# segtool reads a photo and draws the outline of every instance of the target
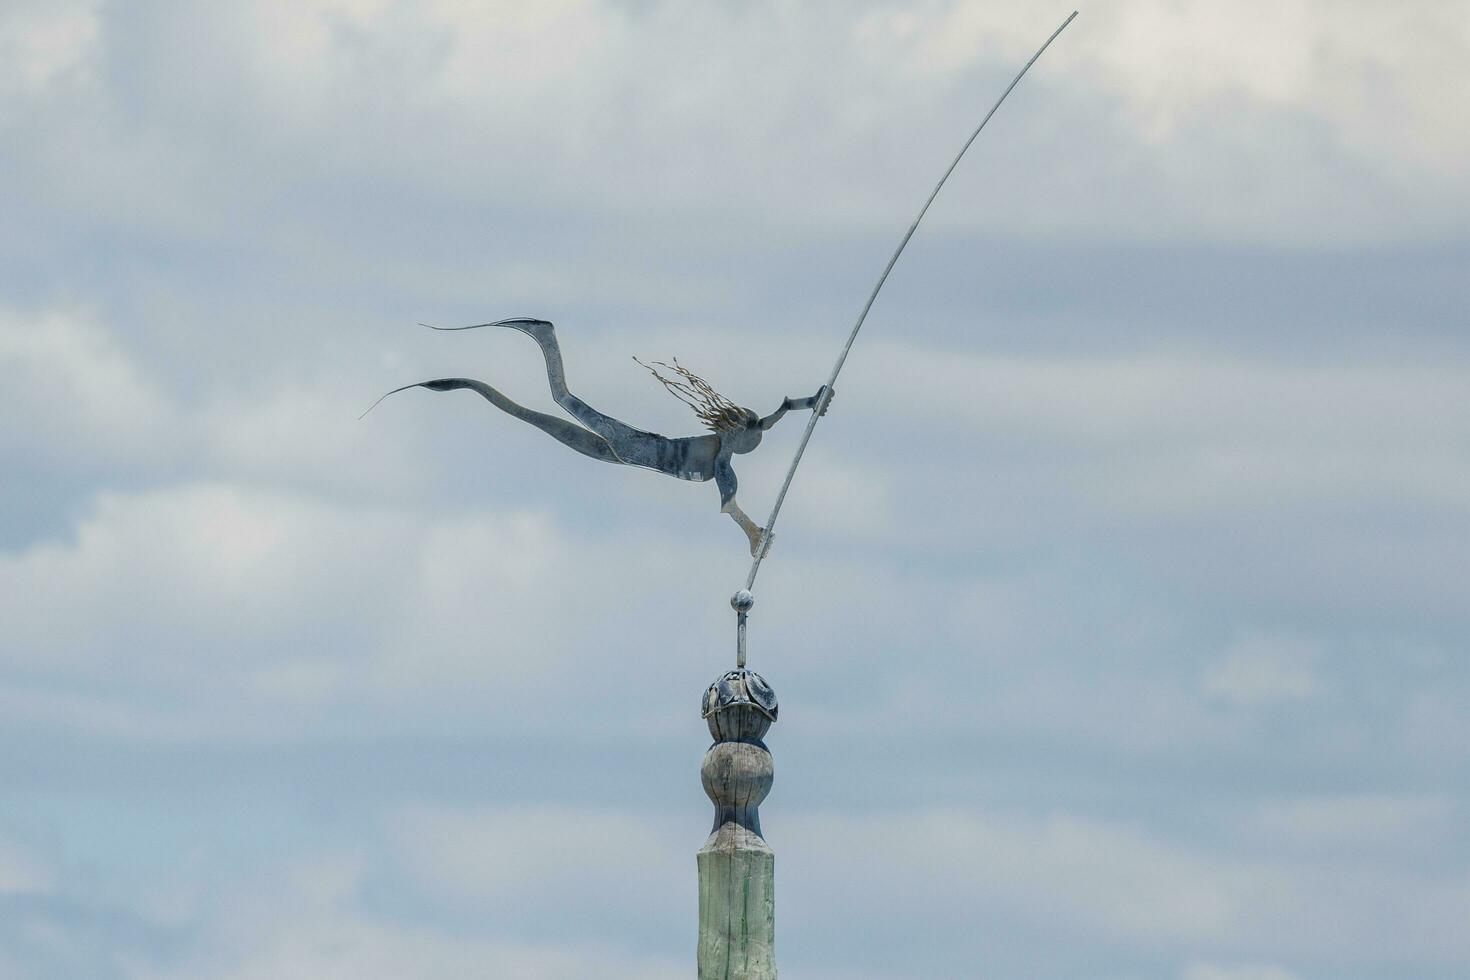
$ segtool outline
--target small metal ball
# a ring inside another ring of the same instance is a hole
[[[749,591],[745,589],[740,589],[731,597],[730,604],[733,609],[740,613],[747,613],[753,607],[755,600],[753,594]]]

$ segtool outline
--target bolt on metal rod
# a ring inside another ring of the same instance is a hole
[[[766,524],[744,586],[745,591],[751,590],[763,561],[773,528],[813,432],[832,393],[836,380],[872,306],[893,268],[938,194],[967,151],[994,114],[1031,67],[1078,14],[1074,10],[1048,38],[1020,70],[965,142],[930,194],[895,250],[867,299],[832,369],[819,404],[814,406]]]

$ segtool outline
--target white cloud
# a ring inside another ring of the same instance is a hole
[[[1256,0],[1224,6],[1204,0],[1128,0],[1089,5],[1068,40],[1091,72],[1124,95],[1151,142],[1162,142],[1226,100],[1261,108],[1278,108],[1326,122],[1343,142],[1377,158],[1392,156],[1425,172],[1442,176],[1470,151],[1463,128],[1452,123],[1447,100],[1432,97],[1437,90],[1470,91],[1470,77],[1453,54],[1470,46],[1470,29],[1451,4],[1423,4],[1410,9],[1367,3],[1338,5],[1302,0]],[[941,36],[956,47],[983,29],[989,10],[977,4],[959,4],[970,31],[946,29]]]
[[[0,308],[0,370],[7,381],[0,389],[0,412],[8,421],[0,431],[0,450],[29,453],[60,462],[128,462],[136,465],[161,459],[181,441],[180,421],[154,382],[118,340],[115,332],[95,317],[73,310],[22,311]]]
[[[230,478],[358,499],[366,496],[400,498],[405,494],[422,497],[447,467],[401,413],[381,412],[358,418],[377,395],[375,378],[361,368],[355,374],[328,363],[304,377],[263,380],[244,386],[235,386],[210,396],[194,424],[201,469]],[[393,370],[403,373],[414,369],[398,364]]]
[[[1280,967],[1269,965],[1233,965],[1229,966],[1202,962],[1189,965],[1182,975],[1182,980],[1299,980],[1298,975]]]
[[[1242,639],[1228,649],[1221,660],[1210,668],[1203,681],[1205,691],[1212,696],[1233,703],[1247,706],[1266,705],[1278,702],[1308,699],[1320,694],[1323,688],[1315,666],[1320,654],[1315,644],[1292,637],[1262,635]]]
[[[1404,869],[1346,859],[1324,864],[1268,859],[1164,837],[1138,824],[1060,813],[1044,817],[937,808],[919,811],[785,815],[765,821],[782,873],[783,913],[789,929],[817,928],[814,904],[823,903],[822,919],[869,923],[876,944],[921,928],[928,934],[971,934],[978,928],[1025,935],[1068,936],[1071,944],[1098,942],[1111,948],[1144,951],[1154,960],[1172,950],[1193,960],[1310,963],[1328,976],[1350,964],[1358,968],[1407,962],[1445,965],[1460,962],[1469,950],[1460,923],[1470,886],[1454,868]]]
[[[225,655],[233,666],[262,652],[249,642],[339,612],[349,588],[367,588],[369,596],[382,596],[365,572],[372,561],[407,543],[412,530],[389,514],[371,511],[341,512],[316,501],[226,485],[198,484],[135,494],[104,494],[77,526],[73,540],[43,542],[0,559],[0,580],[13,605],[8,624],[10,658],[108,665],[129,675],[162,659],[175,665],[180,648],[209,639],[207,648],[195,648],[214,672],[225,665],[217,659]],[[131,635],[167,644],[163,649],[112,643],[109,638]],[[330,596],[329,606],[312,603]]]
[[[1263,969],[1249,964],[1289,957],[1302,963],[1454,962],[1465,942],[1437,932],[1460,913],[1467,886],[1448,869],[1402,873],[1348,854],[1328,864],[1245,856],[1227,846],[1174,841],[1138,824],[1062,812],[1040,815],[951,808],[795,811],[778,806],[764,815],[768,837],[778,853],[781,928],[802,934],[802,953],[835,968],[852,951],[821,948],[856,923],[866,923],[867,941],[881,945],[916,928],[939,935],[968,936],[983,920],[985,932],[1066,935],[1080,948],[1134,949],[1156,957],[1173,950],[1194,960],[1191,971]],[[397,854],[417,886],[456,908],[471,907],[482,920],[508,922],[558,913],[615,933],[621,920],[675,924],[694,902],[691,854],[698,843],[698,831],[656,811],[629,813],[593,805],[578,807],[418,807],[399,813],[388,823]],[[963,955],[968,939],[928,950],[940,963]],[[604,902],[608,894],[624,895],[626,901],[614,910]],[[1380,889],[1362,893],[1359,885],[1377,879]]]
[[[585,808],[495,806],[467,809],[418,807],[395,815],[390,827],[407,869],[424,886],[459,903],[468,900],[494,907],[555,910],[587,919],[620,914],[607,908],[607,897],[633,891],[643,897],[636,915],[647,915],[651,907],[685,909],[695,900],[691,856],[700,841],[700,825],[682,828],[657,812],[621,812],[593,806]]]
[[[1038,83],[1052,89],[1050,111],[1085,87],[1103,96],[1094,113],[1117,106],[1140,155],[1106,152],[1089,163],[1114,183],[1083,181],[1089,193],[1074,197],[1064,188],[1068,209],[1088,215],[1120,180],[1156,202],[1165,201],[1224,234],[1267,235],[1285,241],[1317,240],[1328,225],[1337,241],[1362,234],[1332,215],[1333,202],[1367,173],[1379,193],[1397,195],[1433,224],[1434,199],[1447,195],[1464,205],[1464,164],[1470,140],[1453,113],[1470,91],[1463,53],[1470,47],[1470,29],[1454,4],[1389,5],[1257,0],[1224,5],[1203,0],[1105,0],[1087,5],[1042,64]],[[860,32],[873,62],[889,65],[899,84],[935,89],[933,76],[957,77],[986,62],[1020,63],[1046,35],[1033,7],[946,0],[869,13]],[[1326,156],[1353,160],[1360,172],[1352,177],[1321,166]],[[1374,213],[1380,229],[1399,223],[1390,214]],[[1089,130],[1089,136],[1110,144],[1117,133]],[[1150,170],[1154,187],[1131,181]],[[1111,228],[1137,225],[1115,214]],[[1053,184],[1073,182],[1051,170]],[[1318,227],[1301,227],[1309,213]],[[1039,117],[1021,124],[1045,126]]]
[[[1463,577],[1470,535],[1470,462],[1458,448],[1469,438],[1470,398],[1460,361],[1294,365],[1201,355],[996,358],[878,341],[843,381],[862,397],[839,423],[824,430],[822,450],[867,468],[870,441],[886,446],[893,499],[902,501],[905,536],[933,553],[961,556],[981,549],[1000,557],[1092,540],[1176,583],[1191,582],[1202,602],[1212,595],[1262,606],[1292,595],[1298,609],[1310,606],[1349,616],[1456,616],[1463,605],[1449,583]]]
[[[28,849],[4,838],[0,838],[0,896],[50,892],[53,882],[53,876],[49,868]]]
[[[564,556],[537,562],[537,552],[563,552],[562,536],[543,518],[521,513],[429,522],[407,511],[337,504],[318,498],[230,484],[190,484],[134,494],[104,494],[78,524],[71,540],[48,540],[0,557],[0,595],[5,596],[6,642],[0,655],[14,669],[40,666],[41,673],[5,692],[10,706],[44,720],[126,730],[280,733],[293,724],[312,725],[323,707],[344,701],[412,705],[407,690],[459,691],[466,700],[489,684],[502,696],[525,684],[540,685],[561,674],[584,619],[565,620],[564,643],[534,645],[535,655],[520,656],[516,647],[553,634],[556,590],[571,562]],[[484,642],[493,621],[500,647]],[[275,704],[285,715],[260,710],[261,704]]]
[[[270,381],[221,393],[187,426],[98,328],[79,371],[119,393],[111,411],[86,406],[77,425],[124,433],[58,448],[82,461],[162,430],[160,451],[215,475],[141,492],[100,494],[69,535],[0,558],[0,582],[25,600],[11,620],[11,659],[41,657],[63,674],[83,665],[172,691],[189,678],[226,677],[244,692],[303,711],[326,700],[405,701],[405,691],[479,697],[510,684],[549,697],[609,634],[624,642],[671,604],[703,609],[698,587],[720,588],[718,566],[687,576],[688,524],[738,572],[738,533],[714,512],[714,489],[608,470],[574,486],[555,489],[555,511],[530,510],[514,493],[498,504],[493,462],[477,508],[428,502],[424,489],[450,474],[417,421],[452,404],[456,426],[490,411],[477,403],[425,400],[354,421],[370,383],[327,372],[316,382]],[[854,375],[856,427],[831,424],[784,520],[772,588],[801,588],[804,616],[767,601],[763,620],[794,636],[821,625],[799,645],[821,651],[849,615],[851,595],[884,595],[849,642],[860,657],[909,638],[919,622],[944,649],[1024,650],[1048,658],[1082,639],[1048,633],[1045,595],[1070,586],[1053,572],[1008,567],[958,583],[906,567],[916,548],[960,558],[986,546],[1002,559],[1017,547],[1079,535],[1157,533],[1162,515],[1173,529],[1249,524],[1294,505],[1307,508],[1286,535],[1332,535],[1332,546],[1294,549],[1295,561],[1325,565],[1321,573],[1250,569],[1242,559],[1192,562],[1186,572],[1220,595],[1295,588],[1313,602],[1398,609],[1445,592],[1445,576],[1425,577],[1436,563],[1414,538],[1387,540],[1317,508],[1316,500],[1361,500],[1442,515],[1463,509],[1458,442],[1456,364],[1294,368],[1189,357],[992,358],[885,343]],[[1139,745],[1152,725],[1179,734],[1196,706],[1185,685],[1111,680],[1104,698],[1068,682],[1010,677],[1008,704],[1053,704],[1045,725],[1070,717]],[[1311,652],[1278,638],[1249,638],[1204,671],[1203,692],[1239,704],[1308,697],[1322,689]],[[677,432],[679,407],[652,385],[638,385],[605,335],[576,347],[579,391]],[[866,421],[879,417],[883,433],[945,431],[946,467],[909,472],[903,459],[877,466],[866,458]],[[19,686],[5,695],[16,711],[114,720],[118,706],[98,691]],[[801,418],[741,466],[743,503],[759,516],[777,485]],[[507,344],[490,353],[530,405],[543,403],[532,346]],[[641,575],[665,592],[633,603],[606,584],[626,562],[628,534],[638,537]],[[1134,608],[1113,638],[1147,651],[1176,641],[1158,632],[1181,629]],[[562,450],[496,416],[496,439],[522,438],[555,483]],[[795,391],[751,363],[730,364],[731,391]],[[951,700],[938,684],[913,678],[884,689],[941,705]],[[578,507],[604,500],[610,527],[573,530]],[[1345,579],[1333,553],[1373,550],[1377,563]],[[1165,566],[1191,558],[1172,541],[1147,548]],[[42,364],[20,330],[10,336],[26,365]],[[975,718],[964,699],[943,716],[971,729]],[[697,355],[718,341],[700,330],[681,338]],[[987,722],[1035,727],[1000,704]],[[1062,458],[1075,475],[1059,485],[1053,468]],[[1120,703],[1155,705],[1114,720]],[[1020,618],[1007,626],[997,596]],[[127,637],[126,656],[108,637]]]
[[[901,222],[918,202],[893,190],[930,179],[990,96],[1054,25],[1025,4],[926,3],[907,8],[625,6],[579,0],[525,6],[321,1],[208,8],[155,31],[154,74],[139,93],[154,126],[124,127],[99,87],[80,127],[37,131],[33,153],[66,178],[57,194],[94,218],[105,213],[196,236],[274,213],[279,169],[418,188],[428,198],[503,207],[533,202],[603,214],[715,212],[737,222],[819,223],[831,227]],[[1191,236],[1286,243],[1363,242],[1452,232],[1470,204],[1462,160],[1470,150],[1448,94],[1470,86],[1463,64],[1470,40],[1452,5],[1338,8],[1321,2],[1233,5],[1138,0],[1090,7],[1047,57],[984,150],[984,178],[958,181],[938,222],[1019,234],[1083,233],[1173,240]],[[222,105],[233,110],[210,128],[196,122]],[[1026,187],[1036,193],[994,193],[999,187]]]
[[[334,713],[370,709],[380,724],[514,729],[522,733],[559,727],[571,711],[585,724],[629,722],[619,704],[576,680],[599,658],[638,656],[642,670],[692,666],[678,644],[643,644],[649,627],[672,607],[720,613],[720,603],[695,601],[712,572],[691,577],[684,567],[686,545],[661,532],[643,535],[637,574],[662,585],[632,596],[616,583],[629,580],[627,549],[619,536],[574,534],[542,513],[489,507],[430,516],[415,509],[352,504],[245,484],[192,483],[129,494],[103,493],[67,538],[45,540],[0,557],[0,594],[7,630],[0,661],[26,674],[3,692],[6,705],[36,723],[83,724],[91,730],[164,734],[238,734],[271,737],[343,723]],[[663,715],[654,710],[641,723],[662,724]],[[691,611],[690,628],[710,617]]]
[[[0,101],[8,96],[33,97],[45,88],[86,73],[89,60],[95,56],[99,38],[98,0],[9,0],[0,11]],[[5,104],[0,102],[0,122],[4,122]]]
[[[1456,929],[1470,886],[1450,868],[1391,869],[1346,853],[1328,862],[1272,859],[1202,842],[1183,843],[1140,823],[1064,812],[1036,814],[955,808],[790,810],[780,805],[763,816],[778,857],[778,925],[801,961],[821,965],[823,976],[894,977],[952,974],[956,964],[972,963],[977,939],[1006,957],[1035,960],[1035,936],[1066,936],[1064,962],[1101,962],[1111,955],[1186,963],[1185,980],[1274,980],[1295,975],[1275,963],[1328,976],[1348,963],[1361,968],[1408,962],[1437,966],[1459,963],[1469,951]],[[703,834],[708,811],[626,810],[596,805],[459,805],[419,802],[391,807],[384,820],[332,828],[333,845],[219,874],[201,887],[199,867],[140,877],[135,895],[109,888],[109,900],[147,911],[139,921],[168,926],[168,943],[127,952],[125,975],[141,980],[437,976],[662,977],[688,971],[690,953],[651,953],[690,945],[668,938],[692,927],[696,875],[691,857]],[[905,967],[868,960],[873,950],[911,947],[916,931],[930,938]],[[59,944],[67,945],[74,923],[40,918]],[[65,883],[62,899],[91,884],[80,878]]]
[[[699,527],[698,547],[740,538],[714,510],[714,489],[608,470],[555,494],[554,510],[530,510],[514,493],[498,504],[493,462],[477,508],[426,501],[426,488],[447,476],[446,459],[422,441],[422,419],[451,405],[456,426],[491,410],[434,396],[354,421],[375,386],[338,368],[227,388],[192,415],[164,400],[108,332],[51,315],[47,330],[6,332],[14,361],[33,377],[54,354],[76,364],[73,388],[116,392],[106,405],[77,400],[73,427],[100,433],[57,447],[62,458],[105,459],[133,439],[209,475],[146,491],[101,493],[68,535],[0,557],[0,580],[18,601],[8,638],[11,662],[45,660],[45,677],[9,687],[3,699],[24,716],[124,730],[150,711],[94,684],[109,676],[161,694],[195,682],[243,693],[307,719],[312,707],[422,703],[445,719],[470,717],[475,699],[520,694],[551,701],[609,635],[624,645],[671,606],[715,610],[698,589],[723,590],[715,565],[689,578],[687,525]],[[1211,593],[1234,596],[1296,588],[1316,604],[1396,609],[1446,592],[1432,556],[1415,539],[1391,540],[1401,561],[1385,561],[1385,540],[1318,510],[1315,500],[1364,500],[1441,515],[1462,510],[1470,479],[1453,447],[1465,437],[1457,363],[1285,365],[1175,355],[1095,358],[985,357],[881,341],[852,371],[857,426],[830,424],[784,520],[772,589],[800,589],[802,616],[776,596],[761,620],[799,641],[798,669],[813,669],[835,634],[882,673],[897,708],[917,702],[960,730],[1064,728],[1138,747],[1220,732],[1198,709],[1197,693],[1245,705],[1311,697],[1323,689],[1311,651],[1252,637],[1189,679],[1072,678],[1018,669],[997,687],[1006,695],[979,719],[970,700],[932,678],[907,677],[880,650],[907,642],[921,625],[929,643],[999,664],[1025,650],[1045,664],[1083,639],[1047,631],[1049,594],[1071,586],[1053,572],[1009,567],[959,583],[906,565],[923,548],[960,560],[984,547],[1003,558],[1024,543],[1120,533],[1250,523],[1288,506],[1310,507],[1288,532],[1307,542],[1330,531],[1332,546],[1292,549],[1322,573],[1251,569],[1241,560],[1189,562]],[[612,354],[629,340],[600,334],[574,347],[579,389],[599,404],[626,405],[629,417],[678,432],[680,407]],[[878,418],[882,433],[944,431],[944,471],[869,461],[866,421]],[[743,503],[759,516],[771,498],[802,419],[741,465]],[[488,353],[528,404],[545,403],[533,345],[504,343]],[[1187,615],[1164,622],[1135,607],[1110,642],[1147,651],[1171,644]],[[737,392],[797,392],[790,379],[755,362],[729,362],[720,383]],[[259,727],[245,711],[179,707],[167,729]],[[634,602],[606,585],[626,563],[628,534],[638,537],[639,573],[662,590]],[[651,329],[646,343],[718,360],[719,336],[705,329],[678,335]],[[496,439],[524,438],[555,483],[562,450],[496,416]],[[576,528],[577,508],[605,500],[608,529]],[[1343,578],[1335,552],[1375,552],[1373,567]],[[882,595],[848,636],[852,595]],[[1190,558],[1173,541],[1147,549],[1164,567]],[[424,368],[392,364],[380,374],[413,377]],[[1064,457],[1075,475],[1059,485],[1053,468]],[[88,686],[55,686],[86,667]],[[739,549],[721,547],[735,578]],[[648,662],[675,663],[672,648]]]
[[[954,923],[998,908],[1030,925],[1046,923],[1049,930],[1081,931],[1148,946],[1222,942],[1246,926],[1256,897],[1283,882],[1279,873],[1268,867],[1218,861],[1206,853],[1162,842],[1137,829],[1061,814],[1034,820],[951,809],[843,818],[834,815],[783,817],[776,847],[788,866],[799,863],[802,875],[823,875],[822,890],[842,897],[846,913],[861,921],[876,913],[857,879],[885,881],[882,904],[903,909],[903,917],[941,917],[934,922]]]
[[[1366,849],[1407,851],[1445,847],[1455,825],[1455,808],[1446,797],[1425,795],[1360,794],[1356,795],[1306,797],[1269,801],[1260,807],[1256,823],[1264,836],[1309,849],[1350,848],[1361,855]]]
[[[1303,364],[1265,358],[1250,360],[1211,351],[1084,356],[994,356],[874,338],[847,376],[847,385],[862,391],[862,414],[888,414],[930,424],[954,420],[973,430],[1018,439],[1037,439],[1072,447],[1137,452],[1139,445],[1175,455],[1186,450],[1204,466],[1211,457],[1235,470],[1208,475],[1211,481],[1238,488],[1275,471],[1296,481],[1314,481],[1302,489],[1319,493],[1328,479],[1340,487],[1344,479],[1406,489],[1444,501],[1470,496],[1470,471],[1444,450],[1470,436],[1470,398],[1462,382],[1467,367],[1454,357],[1432,360],[1339,359]],[[1387,454],[1394,454],[1392,473],[1382,473]],[[1206,473],[1191,489],[1205,492]],[[1291,455],[1307,457],[1288,471]],[[1150,507],[1163,502],[1150,494]]]
[[[401,980],[406,977],[512,977],[530,980],[581,980],[593,976],[647,980],[670,980],[687,972],[683,964],[614,948],[462,935],[454,931],[397,922],[369,914],[361,908],[363,865],[351,857],[324,857],[280,869],[250,891],[230,890],[225,899],[209,909],[194,950],[176,965],[163,966],[138,958],[125,973],[132,980],[385,980]]]

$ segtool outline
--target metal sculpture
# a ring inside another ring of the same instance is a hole
[[[368,411],[390,395],[418,386],[436,391],[471,389],[505,412],[535,426],[581,454],[603,461],[648,469],[684,480],[702,482],[714,479],[721,495],[721,512],[729,514],[747,535],[752,556],[763,555],[770,547],[771,536],[742,510],[734,498],[739,484],[733,467],[732,456],[750,453],[760,444],[763,434],[792,410],[810,410],[823,415],[831,401],[832,388],[824,386],[808,398],[785,398],[776,410],[765,417],[718,394],[706,381],[674,361],[673,366],[657,361],[654,366],[638,361],[676,397],[692,408],[711,434],[673,438],[642,430],[594,409],[569,390],[554,324],[540,319],[516,318],[447,329],[426,324],[430,329],[454,331],[494,326],[519,330],[536,341],[542,352],[553,400],[580,424],[523,407],[483,381],[465,378],[445,378],[409,384],[384,394]],[[659,372],[658,366],[672,373],[672,377]]]
[[[536,426],[577,452],[605,462],[636,466],[690,481],[715,480],[721,496],[721,512],[729,514],[746,534],[753,560],[743,587],[732,596],[731,605],[737,615],[737,668],[746,666],[746,625],[754,602],[752,588],[772,540],[774,526],[818,420],[825,415],[834,393],[836,380],[877,297],[933,202],[972,144],[1026,73],[1076,16],[1073,11],[1018,72],[966,140],[929,194],[872,288],[824,384],[810,398],[785,398],[778,410],[764,417],[721,396],[704,380],[677,363],[642,364],[675,396],[692,408],[711,434],[672,438],[641,430],[590,407],[567,388],[561,353],[553,323],[535,318],[514,318],[450,329],[424,324],[435,330],[464,330],[496,326],[519,330],[534,339],[541,349],[553,398],[578,424],[523,407],[486,383],[469,378],[444,378],[407,385],[385,393],[368,411],[388,396],[417,386],[437,391],[471,389],[510,415]],[[791,410],[812,410],[764,527],[757,525],[736,503],[737,480],[732,456],[752,452],[760,443],[762,434]]]

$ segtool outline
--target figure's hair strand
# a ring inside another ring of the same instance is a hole
[[[745,411],[734,403],[720,394],[707,381],[682,366],[674,357],[672,365],[658,360],[649,365],[634,356],[635,362],[649,371],[673,395],[692,409],[704,425],[714,431],[730,431],[744,426]],[[659,366],[673,373],[673,378],[659,371]]]

